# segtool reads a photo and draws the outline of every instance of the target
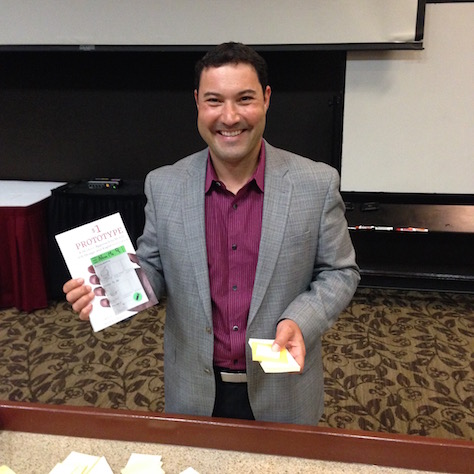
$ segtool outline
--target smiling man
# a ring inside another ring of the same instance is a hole
[[[213,166],[217,174],[226,184],[227,188],[236,193],[248,180],[255,171],[261,147],[261,143],[266,121],[266,114],[269,107],[271,91],[268,85],[264,86],[260,85],[256,71],[252,65],[244,63],[231,63],[216,67],[204,68],[200,74],[199,87],[195,92],[195,99],[198,111],[198,129],[201,135],[208,145]]]
[[[252,49],[239,43],[225,43],[211,50],[196,65],[196,87],[194,95],[198,113],[198,130],[209,147],[171,165],[154,170],[146,177],[145,190],[147,197],[145,230],[138,243],[137,255],[158,297],[167,296],[165,335],[165,410],[170,413],[228,417],[292,423],[317,424],[323,410],[323,373],[321,353],[321,337],[351,300],[360,279],[347,227],[337,172],[328,166],[271,146],[262,138],[271,95],[265,60]],[[267,374],[251,358],[249,337],[274,340],[273,351],[288,349],[300,366],[300,373]],[[83,320],[89,317],[93,291],[81,280],[71,280],[63,286],[68,299]]]

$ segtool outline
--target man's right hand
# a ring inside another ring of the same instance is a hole
[[[92,310],[92,301],[95,296],[95,294],[91,286],[84,284],[84,279],[80,278],[72,279],[65,283],[63,287],[63,290],[66,295],[66,300],[71,304],[74,311],[78,313],[81,320],[89,320],[90,313]]]

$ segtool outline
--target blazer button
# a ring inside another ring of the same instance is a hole
[[[212,328],[211,327],[207,327],[206,330],[206,331],[208,334],[212,334]]]
[[[211,375],[212,371],[208,368],[207,368],[205,370],[204,368],[204,372],[208,375]]]

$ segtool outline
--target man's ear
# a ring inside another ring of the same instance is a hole
[[[199,108],[198,95],[198,91],[196,88],[194,91],[194,95],[195,103],[198,110]]]
[[[270,105],[270,103],[271,89],[267,84],[264,95],[264,101],[266,110],[267,112]]]

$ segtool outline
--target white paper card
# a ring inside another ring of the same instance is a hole
[[[139,311],[157,303],[157,299],[153,292],[146,276],[138,264],[134,248],[119,212],[83,225],[57,235],[56,239],[72,278],[82,277],[86,284],[91,286],[96,294],[90,316],[90,321],[94,331],[99,331],[116,323],[132,316]]]
[[[72,451],[62,462],[57,464],[50,472],[50,474],[114,474],[112,470],[104,457],[95,456]]]
[[[128,461],[126,466],[121,470],[121,474],[146,474],[150,473],[157,474],[164,474],[162,467],[161,455],[152,455],[144,454],[132,453]]]

